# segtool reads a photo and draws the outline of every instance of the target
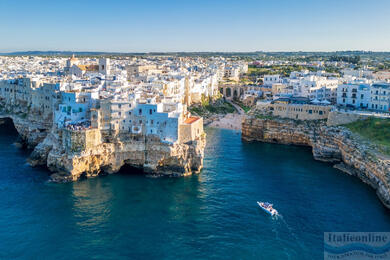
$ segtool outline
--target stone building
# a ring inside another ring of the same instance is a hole
[[[311,104],[308,99],[302,98],[283,98],[270,102],[257,102],[256,107],[257,110],[267,114],[271,114],[273,116],[298,120],[316,120],[327,119],[329,113],[333,107],[329,105]]]

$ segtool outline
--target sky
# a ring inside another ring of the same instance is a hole
[[[212,51],[325,51],[350,50],[390,51],[390,0],[206,0],[142,0],[136,1],[104,0],[54,0],[0,0],[0,52],[37,50],[136,52]]]

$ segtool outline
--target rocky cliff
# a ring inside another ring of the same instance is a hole
[[[371,144],[342,126],[327,126],[326,121],[297,121],[289,119],[248,117],[243,120],[242,127],[242,139],[246,141],[255,141],[308,146],[312,147],[313,156],[317,160],[325,161],[335,163],[335,167],[348,174],[356,176],[375,189],[378,196],[386,207],[390,208],[390,158],[379,151],[375,145]]]
[[[45,161],[49,169],[54,173],[51,177],[53,181],[60,182],[77,180],[84,176],[87,177],[93,177],[103,173],[114,173],[120,170],[122,166],[127,165],[143,170],[147,174],[158,176],[183,176],[199,172],[203,166],[203,162],[205,142],[205,135],[196,140],[189,143],[181,144],[170,144],[162,142],[159,139],[152,136],[143,137],[125,136],[114,136],[109,141],[84,149],[81,151],[69,152],[65,151],[59,139],[60,135],[51,133],[33,152],[30,161],[34,165],[39,164]]]
[[[20,143],[33,150],[28,161],[32,166],[45,165],[52,172],[51,179],[56,182],[73,181],[77,180],[84,176],[91,177],[106,173],[116,173],[122,166],[127,165],[141,169],[147,174],[156,175],[182,176],[199,172],[203,166],[204,149],[206,141],[205,134],[193,141],[186,143],[168,143],[152,136],[138,136],[115,133],[99,133],[98,142],[90,144],[82,149],[74,150],[65,149],[63,131],[54,128],[50,119],[45,119],[38,115],[30,114],[25,111],[2,110],[0,112],[0,124],[12,122],[20,136]],[[76,136],[83,133],[72,133]]]

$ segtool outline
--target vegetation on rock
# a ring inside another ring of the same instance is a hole
[[[217,99],[219,100],[211,101],[206,101],[202,100],[201,105],[191,106],[188,110],[193,114],[204,117],[210,116],[208,115],[212,114],[223,114],[234,113],[235,109],[231,104],[227,102],[222,99]]]
[[[351,131],[361,136],[362,137],[367,139],[371,142],[376,144],[380,146],[381,150],[390,156],[390,119],[385,119],[369,117],[368,119],[360,120],[344,125],[346,127]]]

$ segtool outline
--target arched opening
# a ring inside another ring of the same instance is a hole
[[[226,90],[226,97],[231,97],[231,90],[232,89],[228,88]]]
[[[7,117],[8,118],[0,118],[0,134],[6,134],[18,136],[18,133],[16,129],[12,119]]]
[[[238,93],[236,89],[234,89],[233,96],[235,98],[239,97],[238,96]]]
[[[21,146],[25,146],[23,141],[19,135],[11,118],[0,118],[0,143],[15,143]]]
[[[125,164],[120,169],[118,173],[120,174],[127,175],[145,175],[145,173],[142,168],[131,166],[133,165]]]

